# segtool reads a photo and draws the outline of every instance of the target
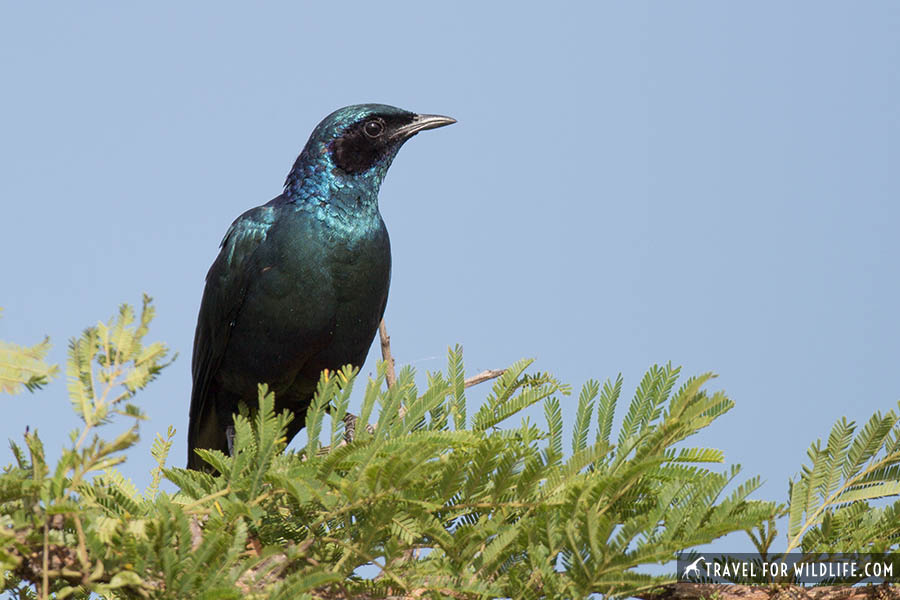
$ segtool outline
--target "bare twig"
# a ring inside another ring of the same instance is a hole
[[[396,383],[395,359],[392,354],[390,342],[390,337],[387,332],[384,319],[382,319],[379,326],[379,331],[382,354],[382,358],[386,365],[385,377],[388,388],[393,387]],[[472,377],[468,378],[464,381],[464,387],[468,388],[488,380],[494,379],[502,375],[506,369],[500,369],[498,370],[486,370]],[[401,406],[398,414],[401,419],[405,416],[406,410],[406,406]]]
[[[276,583],[285,577],[284,570],[288,566],[290,561],[286,554],[282,553],[275,553],[264,558],[242,574],[235,584],[243,593],[248,594],[256,591],[260,591]]]
[[[505,373],[506,369],[500,369],[498,370],[486,370],[465,380],[464,383],[464,387],[467,388],[501,376]]]
[[[390,337],[388,336],[384,319],[382,319],[379,326],[379,330],[382,354],[382,358],[386,365],[386,380],[388,387],[392,387],[396,382],[395,362],[391,352]]]
[[[196,551],[202,542],[202,529],[200,521],[198,517],[194,516],[189,520],[189,529],[191,537],[191,547],[192,551]]]
[[[43,535],[42,569],[42,577],[41,596],[42,600],[49,598],[49,576],[48,571],[49,535],[49,525],[46,515],[44,520]]]
[[[73,519],[76,529],[78,541],[78,545],[77,549],[79,562],[83,572],[84,572],[86,578],[90,572],[90,562],[87,554],[86,541],[80,517],[77,513],[73,513]]]
[[[392,354],[390,342],[390,337],[387,332],[384,319],[382,319],[379,326],[379,332],[383,362],[387,363],[386,380],[388,387],[392,387],[396,382],[395,360]],[[495,369],[491,370],[486,370],[465,380],[464,385],[467,388],[501,376],[507,370],[503,369]]]

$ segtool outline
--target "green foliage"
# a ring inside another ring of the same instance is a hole
[[[615,414],[622,401],[623,379],[587,382],[577,395],[549,374],[528,372],[532,361],[518,361],[494,381],[485,401],[469,410],[461,349],[450,349],[447,372],[427,373],[427,388],[418,390],[414,370],[405,368],[388,388],[383,367],[366,383],[358,418],[348,414],[356,373],[350,368],[324,373],[306,419],[307,442],[285,453],[285,429],[293,415],[274,413],[274,394],[261,384],[255,410],[235,416],[235,454],[199,451],[220,475],[164,466],[176,431],[157,436],[151,450],[155,463],[149,488],[142,493],[116,469],[137,439],[135,396],[168,365],[163,344],[143,342],[154,311],[146,297],[140,316],[124,305],[116,317],[89,329],[71,343],[67,370],[72,407],[83,422],[55,465],[48,462],[37,433],[26,433],[24,447],[12,444],[15,461],[0,477],[0,584],[15,597],[104,598],[302,598],[413,596],[471,598],[580,598],[594,593],[623,597],[672,581],[672,576],[650,575],[641,566],[666,563],[679,552],[735,531],[758,529],[760,540],[770,540],[779,506],[750,498],[760,479],[738,480],[738,466],[714,468],[725,460],[719,450],[687,446],[685,441],[734,406],[722,392],[706,393],[710,374],[679,382],[680,370],[669,365],[652,367],[625,408],[620,429],[614,430]],[[897,419],[891,414],[874,420],[854,438],[853,424],[841,424],[792,489],[803,523],[791,530],[822,537],[857,526],[869,517],[852,507],[888,491],[896,479]],[[563,410],[575,412],[570,453],[564,447]],[[872,523],[892,535],[897,509],[889,508]],[[544,409],[540,424],[521,414],[536,404]],[[123,431],[100,436],[122,417],[132,424]],[[179,488],[173,495],[159,490],[163,476]]]
[[[768,518],[747,532],[760,555],[771,560],[783,560],[788,553],[795,553],[790,561],[811,562],[832,553],[885,554],[887,559],[900,548],[900,425],[900,418],[893,410],[884,415],[876,412],[859,432],[855,423],[842,418],[834,424],[824,448],[820,439],[813,442],[807,452],[811,464],[802,466],[799,476],[789,482],[789,504],[776,506]],[[787,546],[783,552],[773,552],[772,548],[778,536],[778,522],[787,519]],[[863,580],[863,575],[834,579],[833,583],[853,584]],[[757,583],[766,582],[762,577]]]
[[[382,387],[383,371],[367,387],[352,442],[343,441],[344,415],[354,380],[349,368],[323,378],[305,424],[312,434],[302,451],[282,454],[282,433],[289,417],[274,414],[274,397],[262,386],[255,418],[237,416],[234,457],[204,450],[201,455],[223,475],[216,478],[179,468],[165,472],[182,490],[174,500],[203,515],[204,530],[233,531],[243,522],[258,548],[252,553],[269,559],[264,575],[245,564],[253,579],[237,579],[252,590],[265,590],[267,577],[276,582],[265,594],[285,595],[309,592],[318,598],[344,588],[352,594],[427,593],[445,597],[452,591],[465,597],[581,597],[594,592],[622,596],[670,579],[639,574],[635,567],[669,561],[677,550],[755,525],[771,511],[771,505],[746,499],[759,483],[750,479],[723,498],[723,490],[737,475],[736,467],[719,474],[700,465],[723,460],[718,450],[674,447],[733,406],[721,393],[709,395],[700,389],[709,377],[690,380],[672,396],[679,371],[669,366],[651,369],[631,404],[629,424],[617,449],[602,434],[591,447],[585,443],[599,384],[589,381],[579,398],[576,450],[568,460],[563,456],[561,403],[571,391],[547,374],[527,374],[530,361],[516,362],[500,377],[466,429],[467,398],[458,383],[463,376],[460,350],[450,350],[448,374],[430,373],[428,390],[418,391],[411,368],[402,370],[393,388]],[[524,418],[519,426],[504,426],[512,416],[542,402],[547,423],[543,429]],[[332,422],[329,448],[318,443],[327,405],[338,408]],[[604,402],[611,414],[622,385],[609,384]],[[354,575],[367,564],[379,573],[374,580]],[[316,588],[290,589],[283,587],[301,581],[317,581]],[[367,423],[377,405],[380,409],[375,423]]]
[[[89,329],[70,343],[68,360],[69,392],[73,408],[84,426],[70,434],[71,446],[66,447],[56,465],[49,465],[37,432],[25,433],[25,448],[11,444],[16,463],[6,467],[0,481],[0,502],[4,527],[0,531],[3,547],[0,551],[0,565],[6,590],[17,590],[25,582],[33,583],[45,597],[52,592],[63,598],[73,594],[87,598],[85,589],[114,596],[114,590],[129,587],[133,580],[128,569],[118,569],[105,563],[106,544],[112,542],[113,528],[104,513],[112,510],[133,515],[146,514],[150,510],[137,499],[135,490],[113,467],[125,460],[124,451],[137,442],[137,421],[144,417],[139,409],[127,401],[157,376],[167,363],[162,363],[168,351],[161,343],[142,345],[154,313],[149,299],[145,296],[139,324],[135,324],[134,310],[126,305],[121,308],[117,317]],[[131,427],[109,439],[96,433],[96,429],[110,423],[115,415],[133,420]],[[135,519],[126,526],[133,531],[139,529],[144,522]]]
[[[15,394],[23,390],[34,391],[46,384],[58,372],[58,366],[45,363],[45,359],[51,347],[49,339],[45,338],[42,342],[30,347],[26,347],[0,340],[0,393]],[[0,316],[2,316],[2,309],[0,309]]]
[[[820,439],[813,443],[807,452],[811,465],[804,465],[798,478],[790,483],[789,492],[788,551],[798,547],[805,552],[834,552],[846,548],[878,553],[894,551],[900,546],[900,434],[900,419],[893,410],[885,414],[875,413],[858,432],[855,423],[842,418],[834,426],[823,449]],[[895,499],[892,504],[886,503],[887,499]],[[872,505],[877,499],[881,505]]]

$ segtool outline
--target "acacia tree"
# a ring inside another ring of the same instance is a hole
[[[151,451],[156,462],[148,489],[139,492],[119,469],[138,437],[137,422],[144,417],[136,395],[167,367],[165,345],[145,342],[154,309],[146,296],[139,315],[126,304],[113,318],[88,329],[70,343],[67,370],[69,399],[80,422],[58,460],[49,461],[36,432],[26,432],[23,445],[12,443],[13,462],[0,477],[0,584],[13,598],[362,598],[386,597],[563,598],[704,594],[703,588],[673,586],[674,575],[651,574],[641,567],[669,563],[675,554],[737,531],[748,531],[760,551],[770,552],[779,516],[788,516],[789,549],[895,549],[898,537],[898,504],[874,508],[870,502],[900,491],[900,426],[894,412],[876,416],[859,431],[842,419],[823,448],[816,442],[786,506],[749,497],[761,484],[758,477],[741,480],[738,465],[727,465],[720,450],[689,446],[684,442],[734,406],[723,392],[706,392],[711,374],[684,379],[672,365],[652,367],[642,378],[616,431],[613,418],[622,401],[623,378],[586,382],[577,395],[571,448],[564,449],[561,400],[573,391],[549,374],[530,371],[531,361],[521,360],[497,375],[483,404],[470,407],[461,349],[450,349],[446,371],[429,373],[421,391],[409,366],[394,377],[392,359],[381,363],[376,377],[366,382],[358,416],[347,413],[357,374],[350,368],[324,374],[306,418],[307,445],[285,452],[284,430],[292,415],[274,413],[274,395],[262,384],[256,404],[235,417],[235,452],[200,451],[219,476],[165,465],[176,429],[157,435]],[[56,373],[46,362],[47,341],[32,348],[0,344],[0,391],[36,390]],[[521,417],[523,409],[543,404],[543,422]],[[117,435],[106,435],[122,420],[131,425]],[[164,477],[178,488],[173,494],[160,490]]]

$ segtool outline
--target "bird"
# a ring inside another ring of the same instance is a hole
[[[199,448],[233,452],[233,417],[242,402],[255,406],[258,383],[266,383],[275,394],[275,411],[289,410],[294,414],[286,433],[288,443],[301,429],[322,371],[363,364],[385,311],[391,276],[391,243],[377,203],[380,186],[400,147],[417,133],[455,123],[455,119],[440,115],[415,113],[384,104],[356,104],[336,110],[318,123],[287,176],[282,193],[267,203],[245,211],[230,225],[207,275],[194,338],[188,438],[188,468],[212,471],[194,450]]]

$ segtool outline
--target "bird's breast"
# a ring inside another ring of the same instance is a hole
[[[324,368],[335,369],[347,364],[360,364],[368,351],[385,307],[390,280],[391,259],[389,238],[383,224],[366,235],[349,235],[327,227],[319,220],[305,220],[289,224],[285,221],[271,231],[249,268],[253,269],[240,314],[233,327],[230,347],[225,360],[242,381],[228,384],[236,388],[249,382],[267,381],[281,389],[301,373],[313,378]]]
[[[359,364],[364,360],[386,306],[391,274],[391,253],[388,233],[379,215],[376,226],[358,228],[351,234],[331,233],[326,244],[327,265],[324,269],[334,298],[334,316],[329,345],[320,355],[321,367],[333,368],[348,363]]]
[[[333,335],[356,335],[346,330],[353,322],[367,334],[374,318],[376,327],[384,308],[390,283],[391,257],[389,236],[380,215],[376,212],[373,219],[359,219],[355,225],[316,218],[303,218],[300,224],[286,229],[290,234],[272,240],[280,249],[266,264],[260,264],[259,281],[265,295],[291,307],[305,318],[313,310],[308,304],[317,303],[331,315]]]

